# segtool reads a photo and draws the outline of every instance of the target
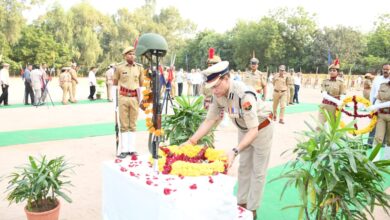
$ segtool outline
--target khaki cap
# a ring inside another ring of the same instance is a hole
[[[132,46],[128,46],[130,47],[125,48],[122,53],[124,55],[130,52],[135,52],[135,48]]]

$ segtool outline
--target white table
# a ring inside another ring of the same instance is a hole
[[[219,219],[234,220],[249,220],[253,219],[251,211],[240,209],[236,206],[236,200],[233,194],[234,178],[221,174],[210,177],[206,176],[200,177],[187,177],[181,178],[177,176],[167,175],[162,175],[154,176],[145,156],[143,159],[135,161],[128,159],[118,163],[114,161],[107,161],[103,163],[103,205],[102,212],[104,220],[180,220],[184,219],[195,220],[215,220]],[[227,219],[221,213],[227,213],[231,217]]]

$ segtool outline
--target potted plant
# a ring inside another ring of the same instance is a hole
[[[298,219],[314,219],[318,220],[329,219],[367,219],[367,214],[373,218],[372,214],[375,206],[381,206],[388,214],[390,196],[386,194],[383,186],[385,181],[384,174],[390,174],[389,168],[390,160],[384,160],[374,161],[375,156],[378,154],[381,146],[379,145],[374,148],[369,154],[361,136],[352,136],[347,132],[353,129],[354,120],[344,128],[340,128],[341,114],[336,117],[329,115],[327,111],[323,111],[327,118],[327,126],[318,123],[318,127],[314,128],[307,124],[310,130],[303,132],[304,140],[299,142],[293,151],[296,155],[296,159],[290,162],[287,166],[288,169],[272,182],[278,179],[285,179],[287,180],[281,195],[281,198],[287,187],[295,187],[299,193],[300,204],[292,205],[285,208],[299,208],[299,214]]]
[[[96,97],[97,99],[101,99],[101,97],[104,91],[104,87],[105,81],[104,79],[97,79],[97,90]]]
[[[68,179],[68,176],[65,175],[66,171],[70,170],[74,168],[65,161],[63,156],[48,160],[45,155],[39,160],[29,155],[29,163],[21,167],[16,167],[16,171],[9,176],[10,179],[8,183],[7,191],[10,193],[6,196],[10,203],[14,202],[19,203],[27,200],[27,205],[25,206],[25,210],[28,220],[57,220],[59,216],[60,202],[57,197],[61,197],[69,203],[73,201],[64,193],[65,187],[71,185],[71,183]]]
[[[178,104],[173,106],[174,115],[165,115],[162,122],[162,126],[164,130],[165,134],[165,139],[168,140],[170,145],[177,145],[183,143],[189,139],[195,132],[205,118],[207,113],[203,106],[203,98],[202,96],[192,100],[188,97],[176,97],[175,100]],[[203,144],[210,147],[213,147],[214,137],[214,128],[212,132],[211,132],[200,140],[198,144]]]

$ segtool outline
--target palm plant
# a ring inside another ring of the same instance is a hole
[[[165,139],[169,140],[171,145],[177,145],[183,143],[189,139],[195,132],[205,118],[207,113],[203,106],[203,96],[192,100],[188,97],[176,97],[175,100],[178,104],[173,107],[174,115],[165,115],[162,122],[162,126],[164,130],[165,134]],[[213,147],[214,137],[214,128],[209,134],[202,138],[199,142],[199,144],[203,144],[207,146]]]
[[[63,156],[50,160],[46,159],[46,155],[39,160],[29,155],[29,163],[21,167],[16,167],[17,171],[12,173],[9,177],[10,179],[7,189],[10,192],[7,197],[10,203],[14,202],[17,203],[27,200],[26,210],[34,212],[41,212],[50,210],[56,207],[58,202],[56,198],[58,196],[63,198],[68,202],[72,202],[71,198],[67,196],[64,192],[66,186],[71,185],[70,181],[65,179],[69,178],[64,173],[73,167],[65,161]]]
[[[299,208],[299,214],[298,219],[314,219],[318,220],[329,219],[367,219],[367,213],[373,218],[372,213],[375,206],[381,206],[388,214],[390,196],[385,193],[383,188],[384,180],[384,173],[390,174],[389,166],[390,160],[373,161],[380,149],[380,145],[376,146],[368,157],[362,137],[354,137],[349,135],[348,131],[353,129],[353,121],[344,128],[340,128],[341,115],[335,117],[324,110],[327,120],[327,126],[318,123],[318,128],[314,128],[305,122],[309,128],[309,131],[304,131],[303,135],[306,139],[297,144],[293,151],[297,156],[295,160],[291,161],[288,165],[290,169],[272,181],[279,179],[288,179],[281,194],[282,198],[287,187],[295,187],[298,191],[301,204],[289,206],[284,208]]]

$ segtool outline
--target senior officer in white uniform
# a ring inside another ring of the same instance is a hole
[[[252,211],[256,220],[256,211],[259,207],[262,196],[266,178],[266,171],[268,166],[272,143],[273,135],[273,126],[272,121],[265,112],[261,100],[257,100],[255,91],[241,82],[230,79],[229,72],[229,62],[223,61],[210,67],[203,72],[206,78],[206,87],[211,88],[213,95],[206,119],[200,126],[195,133],[185,144],[196,144],[204,136],[221,120],[220,116],[221,112],[227,112],[232,121],[238,128],[238,144],[232,150],[227,152],[228,156],[228,163],[230,168],[236,156],[240,155],[239,160],[238,185],[237,201],[239,205]]]

